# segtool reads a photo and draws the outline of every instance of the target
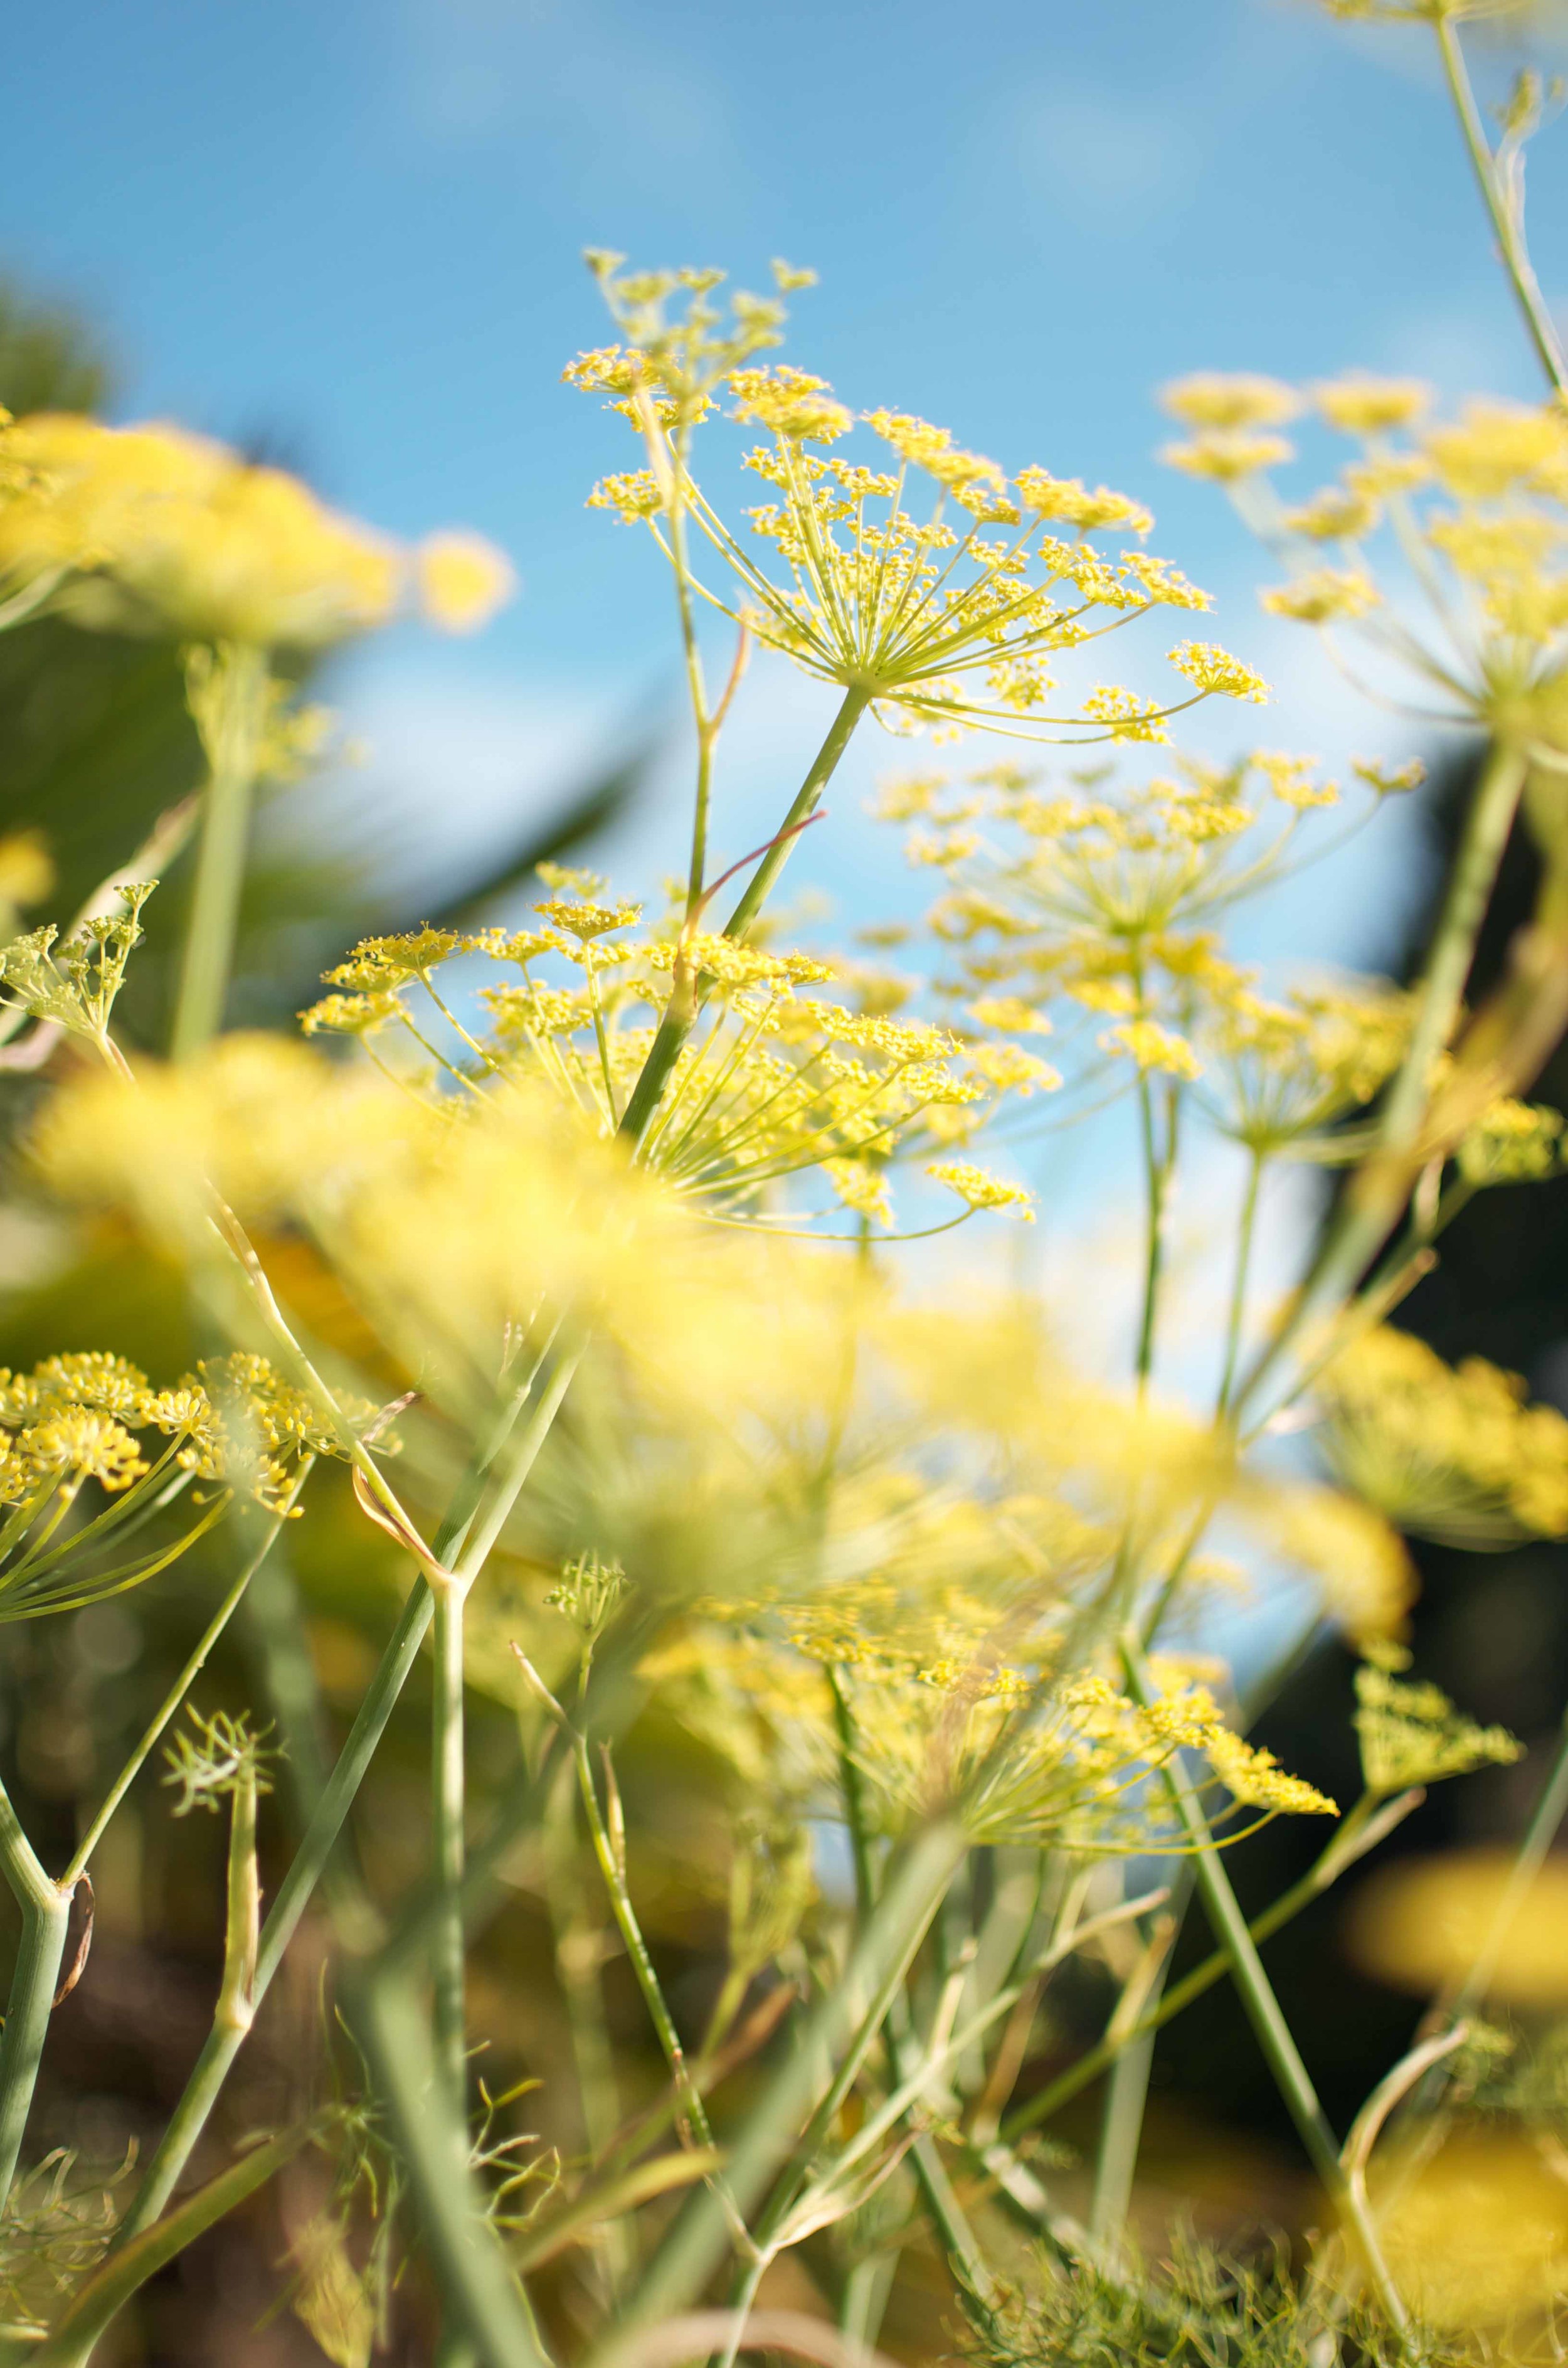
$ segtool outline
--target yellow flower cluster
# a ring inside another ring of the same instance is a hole
[[[1558,1172],[1562,1157],[1563,1118],[1552,1109],[1504,1098],[1490,1106],[1460,1141],[1455,1156],[1461,1178],[1472,1186],[1540,1181]]]
[[[1406,1648],[1386,1642],[1369,1646],[1356,1677],[1356,1723],[1365,1783],[1375,1793],[1392,1793],[1493,1764],[1508,1765],[1521,1758],[1524,1748],[1501,1726],[1483,1727],[1465,1718],[1436,1685],[1408,1680],[1401,1674],[1410,1664]]]
[[[982,724],[1026,738],[1162,739],[1167,717],[1210,695],[1260,700],[1266,687],[1253,670],[1211,645],[1186,642],[1170,655],[1192,696],[1161,702],[1107,687],[1052,709],[1053,663],[1155,606],[1202,610],[1209,599],[1166,563],[1135,548],[1108,559],[1085,538],[1110,529],[1143,536],[1151,515],[1129,496],[1028,465],[1010,482],[997,463],[956,445],[949,430],[883,407],[860,416],[894,463],[881,469],[819,450],[846,438],[857,420],[824,381],[794,367],[736,359],[737,348],[778,342],[778,308],[725,324],[702,293],[674,324],[665,303],[690,275],[644,275],[633,283],[610,272],[604,285],[628,342],[578,357],[566,374],[576,386],[608,393],[645,438],[650,466],[602,479],[589,503],[651,528],[685,582],[820,679],[835,684],[896,727],[957,731]],[[750,510],[752,534],[771,545],[783,571],[762,565],[703,494],[689,467],[690,433],[724,391],[735,421],[765,428],[770,438],[744,461],[778,496]],[[684,536],[692,523],[738,581],[736,600],[727,601],[692,577]],[[912,471],[933,481],[936,501],[925,517],[903,507]],[[1075,529],[1074,542],[1049,531],[1054,524]]]
[[[1217,1013],[1204,1037],[1215,1091],[1210,1107],[1223,1130],[1261,1158],[1315,1136],[1314,1152],[1321,1159],[1338,1156],[1333,1139],[1322,1140],[1324,1131],[1348,1112],[1369,1103],[1393,1073],[1407,1046],[1411,1024],[1411,999],[1401,990],[1372,982],[1354,987],[1294,991],[1276,1001],[1244,988]],[[1346,1146],[1343,1156],[1354,1156],[1354,1145]]]
[[[1562,747],[1568,723],[1568,420],[1561,409],[1474,400],[1448,420],[1430,420],[1431,392],[1416,381],[1352,376],[1301,393],[1244,376],[1185,381],[1165,392],[1165,404],[1196,432],[1164,456],[1175,465],[1230,485],[1244,518],[1291,565],[1288,580],[1261,596],[1269,611],[1312,626],[1351,628],[1411,681],[1411,703],[1524,741]],[[1358,448],[1334,483],[1295,506],[1281,502],[1267,472],[1295,456],[1282,438],[1256,432],[1310,406],[1322,423]],[[1430,611],[1430,630],[1417,633],[1387,605],[1371,546],[1385,526],[1415,566]]]
[[[1338,803],[1341,792],[1311,758],[1261,750],[1227,769],[1184,759],[1179,773],[1114,792],[1103,774],[1077,777],[1065,794],[1050,794],[1038,774],[1010,763],[978,769],[960,786],[930,774],[885,782],[876,813],[910,826],[905,846],[913,862],[947,872],[950,885],[929,916],[937,939],[961,954],[962,976],[948,981],[972,1019],[1006,1033],[1050,1027],[1042,1004],[1102,1019],[1091,1049],[1141,1076],[1206,1081],[1206,1107],[1217,1124],[1263,1154],[1276,1151],[1372,1098],[1400,1058],[1409,1026],[1405,999],[1377,983],[1266,998],[1203,923],[1285,872],[1305,816]],[[1356,768],[1374,801],[1419,778]]]
[[[887,1170],[894,1157],[968,1142],[1004,1094],[1023,1097],[1058,1083],[1055,1071],[1017,1046],[866,1008],[858,1010],[802,992],[831,980],[831,967],[813,957],[692,930],[629,938],[641,908],[602,900],[602,882],[574,874],[581,886],[540,901],[536,928],[461,938],[440,932],[367,942],[329,975],[334,993],[304,1014],[305,1031],[353,1034],[380,1060],[391,1036],[476,1094],[506,1095],[520,1084],[544,1085],[595,1134],[613,1135],[654,1041],[654,1019],[676,971],[705,986],[704,1008],[677,1062],[639,1156],[695,1211],[727,1219],[809,1220],[793,1186],[819,1169],[842,1206],[884,1222],[892,1219]],[[510,975],[477,991],[492,1026],[477,1035],[463,1025],[439,966],[461,953]],[[973,1209],[1028,1208],[1023,1190],[964,1164],[927,1169]]]
[[[1233,1806],[1271,1815],[1336,1815],[1334,1803],[1229,1728],[1210,1691],[1178,1674],[1146,1711],[1094,1672],[1053,1672],[1049,1663],[999,1659],[996,1617],[952,1601],[936,1656],[918,1606],[900,1622],[891,1602],[872,1606],[861,1594],[825,1615],[795,1619],[787,1636],[757,1622],[721,1628],[704,1622],[660,1647],[642,1667],[667,1708],[732,1766],[738,1780],[794,1814],[830,1814],[843,1739],[824,1669],[846,1704],[864,1814],[870,1830],[898,1836],[932,1816],[956,1812],[976,1842],[1124,1851],[1171,1841],[1166,1813],[1145,1780],[1181,1750],[1200,1752]]]
[[[30,613],[48,599],[84,623],[121,631],[157,632],[196,642],[308,648],[339,641],[386,622],[414,575],[432,621],[459,632],[483,623],[512,588],[508,564],[489,545],[472,534],[434,536],[411,563],[392,543],[325,508],[303,484],[277,469],[250,465],[221,445],[165,425],[114,429],[77,416],[40,414],[10,423],[0,436],[0,585]]]
[[[165,1566],[210,1527],[237,1492],[272,1509],[283,1508],[299,1481],[302,1458],[341,1450],[301,1394],[289,1388],[262,1359],[236,1356],[203,1366],[168,1389],[156,1389],[139,1368],[109,1352],[83,1352],[50,1357],[26,1373],[0,1372],[0,1622],[31,1617],[87,1603],[137,1583]],[[89,1481],[109,1500],[103,1509],[73,1528],[64,1517]],[[132,1536],[165,1507],[176,1508],[155,1545],[125,1552]],[[216,1494],[190,1490],[195,1482],[214,1483]],[[189,1508],[179,1521],[180,1500],[189,1492]]]
[[[1498,1548],[1525,1537],[1568,1535],[1568,1420],[1551,1407],[1525,1405],[1523,1382],[1474,1357],[1451,1369],[1423,1340],[1384,1326],[1365,1336],[1336,1356],[1316,1385],[1325,1412],[1324,1446],[1337,1474],[1403,1531],[1472,1549]]]

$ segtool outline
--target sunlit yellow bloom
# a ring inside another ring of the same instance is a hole
[[[1126,495],[1028,465],[1011,483],[996,461],[958,446],[949,431],[910,414],[876,407],[861,416],[895,464],[881,469],[826,450],[849,437],[856,417],[822,379],[792,366],[735,359],[748,325],[723,322],[703,289],[677,319],[667,310],[680,278],[653,274],[645,304],[613,270],[602,281],[627,343],[580,357],[567,373],[577,385],[608,393],[645,438],[649,468],[605,478],[590,503],[649,524],[686,583],[814,675],[866,703],[892,728],[928,725],[948,733],[982,724],[1026,737],[1158,739],[1166,716],[1191,700],[1160,702],[1112,686],[1074,700],[1057,693],[1054,662],[1154,606],[1203,609],[1208,598],[1166,563],[1139,550],[1107,557],[1085,538],[1109,529],[1142,537],[1153,524],[1147,509]],[[745,464],[778,496],[750,510],[752,537],[771,546],[778,565],[761,560],[709,500],[692,469],[690,438],[724,392],[739,422],[765,428],[771,440],[746,454]],[[1261,697],[1259,677],[1236,662],[1193,658],[1186,670],[1198,696]],[[738,580],[733,600],[692,576],[687,528],[695,528]],[[935,496],[924,515],[905,504],[917,474],[930,480]],[[1047,531],[1052,523],[1077,529],[1073,542]],[[774,313],[756,345],[778,342]]]
[[[1392,1867],[1367,1886],[1352,1923],[1352,1941],[1358,1956],[1382,1977],[1424,1993],[1465,1977],[1483,1953],[1497,1952],[1487,1990],[1491,1996],[1529,2009],[1558,2006],[1568,1997],[1568,1967],[1562,1939],[1568,1927],[1568,1866],[1549,1855],[1506,1921],[1499,1921],[1513,1869],[1510,1856],[1501,1850],[1478,1849]]]
[[[450,532],[426,538],[416,553],[421,606],[426,616],[441,629],[457,634],[478,630],[514,595],[517,578],[509,562],[494,546],[477,535]]]
[[[1453,1369],[1415,1336],[1383,1326],[1339,1353],[1317,1385],[1329,1417],[1324,1442],[1336,1471],[1402,1530],[1473,1549],[1499,1547],[1531,1535],[1568,1534],[1568,1420],[1550,1406],[1526,1405],[1524,1383],[1480,1359],[1468,1359]]]
[[[1194,428],[1235,429],[1277,426],[1295,416],[1302,405],[1295,390],[1278,381],[1256,374],[1193,373],[1161,389],[1160,403],[1168,413]]]
[[[1509,1765],[1523,1756],[1523,1746],[1501,1726],[1482,1727],[1463,1716],[1437,1686],[1404,1678],[1412,1656],[1405,1647],[1385,1641],[1369,1645],[1356,1678],[1356,1723],[1365,1782],[1373,1793],[1391,1794],[1493,1764]]]
[[[408,568],[394,544],[324,507],[306,486],[278,470],[247,464],[222,446],[168,426],[113,428],[70,415],[36,415],[10,426],[0,443],[9,479],[0,504],[0,579],[56,593],[82,621],[119,630],[160,632],[196,641],[305,648],[335,642],[382,624],[401,599]],[[475,538],[447,538],[427,547],[440,620],[462,631],[478,622],[506,589],[505,563]]]
[[[1227,484],[1241,482],[1293,458],[1294,448],[1282,437],[1239,429],[1215,428],[1198,435],[1185,442],[1164,446],[1160,456],[1166,463],[1188,474]]]
[[[1312,390],[1312,401],[1323,417],[1342,433],[1372,438],[1415,424],[1430,406],[1433,391],[1422,381],[1403,379],[1385,379],[1352,372],[1336,381],[1322,382]]]
[[[1283,586],[1268,589],[1260,596],[1262,606],[1270,612],[1307,623],[1319,624],[1361,617],[1378,605],[1380,595],[1371,578],[1360,571],[1321,568],[1300,576]]]

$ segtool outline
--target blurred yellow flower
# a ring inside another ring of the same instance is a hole
[[[1523,2135],[1469,2129],[1450,2137],[1435,2161],[1407,2164],[1395,2150],[1380,2166],[1382,2177],[1372,2185],[1374,2204],[1384,2192],[1390,2200],[1380,2216],[1380,2234],[1391,2271],[1405,2297],[1429,2328],[1466,2334],[1555,2300],[1568,2277],[1568,2189]]]
[[[506,555],[481,536],[451,530],[427,537],[418,549],[417,564],[421,605],[426,617],[443,631],[464,634],[479,629],[514,595],[517,575]]]
[[[306,486],[279,470],[250,465],[222,445],[165,424],[115,429],[74,415],[40,414],[10,425],[0,442],[0,580],[14,593],[55,598],[78,622],[112,631],[159,632],[198,642],[233,642],[267,647],[320,647],[382,625],[400,605],[409,570],[405,557],[391,541],[324,507]],[[506,563],[476,537],[434,537],[419,560],[427,607],[436,620],[456,631],[482,622],[510,586]]]
[[[1501,1850],[1475,1849],[1395,1865],[1369,1883],[1355,1902],[1349,1930],[1351,1952],[1367,1969],[1389,1983],[1423,1994],[1467,1978],[1476,1964],[1490,1960],[1487,1995],[1528,2010],[1556,2006],[1568,1999],[1568,1863],[1550,1857],[1515,1905],[1508,1893],[1515,1864],[1511,1854]]]

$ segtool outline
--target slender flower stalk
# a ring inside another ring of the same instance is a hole
[[[259,766],[271,684],[267,655],[259,648],[241,645],[220,652],[193,684],[193,700],[210,761],[190,908],[179,973],[171,1048],[173,1058],[186,1061],[222,1028],[233,962],[251,825],[253,793]]]
[[[256,2007],[265,1997],[329,1861],[435,1614],[434,1593],[422,1576],[413,1588],[366,1692],[312,1821],[278,1888],[259,1935],[252,1993]],[[437,1561],[458,1556],[477,1530],[487,1555],[503,1514],[497,1509],[517,1500],[560,1407],[574,1366],[563,1358],[551,1376],[530,1415],[516,1405],[516,1434],[492,1440],[465,1474],[430,1550]],[[117,2242],[127,2242],[159,2218],[170,2201],[224,2086],[244,2033],[213,2029],[191,2074],[127,2211]],[[504,1454],[503,1475],[493,1504],[485,1507],[486,1483]]]
[[[1346,1190],[1283,1323],[1253,1365],[1233,1401],[1238,1414],[1252,1402],[1311,1315],[1346,1293],[1380,1249],[1399,1216],[1407,1190],[1408,1162],[1417,1144],[1430,1094],[1432,1065],[1452,1038],[1479,934],[1515,818],[1528,764],[1519,749],[1501,744],[1493,749],[1474,793],[1418,990],[1416,1015],[1407,1051],[1383,1104],[1371,1152],[1360,1176]]]
[[[1477,105],[1465,62],[1456,10],[1445,2],[1432,11],[1432,22],[1447,84],[1480,193],[1497,241],[1497,249],[1533,349],[1552,389],[1560,396],[1568,395],[1568,369],[1558,335],[1536,278],[1526,241],[1523,217],[1520,134],[1524,127],[1509,126],[1506,153],[1493,150]]]
[[[722,934],[735,943],[744,943],[784,864],[801,826],[812,818],[869,700],[869,694],[849,689],[771,845],[737,902]],[[687,964],[677,966],[669,1003],[619,1122],[619,1133],[636,1145],[643,1141],[676,1062],[696,1023],[703,984]]]
[[[1331,2201],[1345,2218],[1381,2305],[1395,2330],[1403,2335],[1410,2321],[1405,2305],[1389,2271],[1369,2210],[1344,2173],[1340,2146],[1325,2118],[1314,2087],[1268,1979],[1218,1853],[1214,1850],[1208,1824],[1192,1784],[1178,1761],[1170,1762],[1161,1776],[1192,1845],[1195,1881],[1257,2040],[1306,2150]],[[1146,1704],[1153,1699],[1146,1663],[1135,1632],[1129,1629],[1122,1643],[1123,1661],[1134,1697]]]

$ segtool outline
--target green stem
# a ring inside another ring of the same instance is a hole
[[[1165,1926],[1165,1952],[1147,1987],[1140,2014],[1127,2018],[1127,2035],[1117,2031],[1114,2043],[1117,2051],[1103,2110],[1089,2223],[1091,2237],[1103,2243],[1118,2241],[1128,2219],[1145,2114],[1160,2009],[1176,1933],[1190,1888],[1190,1873],[1186,1869],[1171,1886],[1171,1899],[1163,1913],[1176,1921]]]
[[[712,2133],[701,2098],[690,2080],[684,2050],[628,1892],[619,1842],[608,1827],[597,1796],[586,1739],[576,1734],[572,1742],[580,1794],[595,1853],[621,1938],[650,2017],[681,2097],[683,2109],[700,2145],[712,2146]]]
[[[1139,1395],[1145,1392],[1153,1369],[1164,1261],[1164,1226],[1166,1201],[1176,1152],[1176,1099],[1174,1087],[1168,1102],[1166,1140],[1163,1154],[1156,1146],[1153,1090],[1146,1075],[1138,1079],[1141,1127],[1146,1174],[1146,1238],[1144,1287],[1135,1370]]]
[[[427,2023],[412,1983],[399,1974],[383,1974],[363,1985],[353,2019],[371,2061],[378,2089],[385,2100],[443,2294],[485,2368],[545,2368],[548,2360],[529,2310],[486,2213],[484,2198],[471,2166],[468,2135],[431,2050]]]
[[[1263,1351],[1232,1404],[1238,1414],[1258,1391],[1313,1310],[1349,1289],[1382,1243],[1398,1214],[1375,1182],[1379,1164],[1411,1151],[1429,1099],[1431,1065],[1450,1040],[1474,956],[1476,942],[1511,829],[1528,769],[1528,757],[1508,743],[1496,743],[1488,757],[1471,802],[1422,981],[1412,1039],[1383,1109],[1375,1149],[1359,1176],[1372,1178],[1372,1190],[1358,1193],[1356,1180],[1348,1182],[1288,1318]]]
[[[854,687],[846,690],[835,720],[775,837],[728,920],[723,935],[743,941],[793,848],[799,826],[817,809],[823,793],[870,700],[870,692]],[[642,1141],[696,1019],[698,1005],[695,981],[683,993],[673,987],[671,1000],[623,1113],[619,1131],[634,1144]]]
[[[1224,1950],[1217,1950],[1170,1987],[1123,2032],[1106,2036],[1060,2076],[1014,2111],[1002,2124],[1001,2135],[1009,2142],[1046,2121],[1117,2062],[1122,2051],[1158,2031],[1224,1977],[1231,1963]],[[1330,1843],[1305,1874],[1247,1925],[1253,1942],[1264,1943],[1310,1905],[1361,1851],[1352,1849],[1378,1805],[1377,1796],[1368,1793],[1349,1809]]]
[[[1380,2303],[1393,2328],[1403,2335],[1409,2317],[1383,2259],[1370,2214],[1345,2173],[1338,2144],[1263,1965],[1194,1788],[1178,1758],[1161,1770],[1161,1780],[1192,1847],[1195,1883],[1263,2054],[1324,2188],[1353,2236]],[[1150,1709],[1156,1699],[1135,1629],[1129,1627],[1123,1634],[1122,1657],[1130,1691],[1142,1707]]]
[[[223,694],[209,746],[210,775],[203,802],[201,830],[171,1039],[171,1056],[177,1061],[187,1060],[218,1032],[222,1024],[234,950],[268,677],[266,652],[238,644],[214,660],[224,671]]]
[[[417,1656],[434,1612],[433,1592],[422,1577],[416,1580],[360,1705],[344,1747],[261,1931],[254,1990],[257,2006],[271,1984],[325,1867]],[[243,2041],[243,2035],[214,2030],[205,2044],[122,2225],[120,2242],[150,2225],[164,2211],[202,2133]],[[433,1543],[434,1557],[443,1564],[471,1538],[487,1551],[505,1516],[494,1506],[474,1528],[492,1467],[500,1456],[505,1439],[499,1431],[466,1473]],[[498,1493],[515,1502],[550,1429],[576,1361],[563,1358],[527,1423],[517,1434]],[[514,1415],[527,1397],[522,1391],[514,1405]]]
[[[435,1606],[432,1741],[433,1856],[442,1905],[432,1940],[436,2051],[441,2077],[460,2117],[466,2108],[467,2058],[464,1932],[462,1901],[465,1861],[464,1612],[467,1588],[450,1581],[439,1587]]]
[[[1098,2245],[1118,2239],[1128,2217],[1135,2178],[1155,2042],[1153,2030],[1121,2046],[1113,2066],[1103,2109],[1089,2219],[1089,2235]]]
[[[956,1827],[942,1822],[921,1833],[885,1887],[870,1923],[853,1952],[843,1981],[822,1998],[791,2055],[774,2076],[731,2149],[726,2179],[734,2209],[746,2213],[786,2157],[808,2162],[822,2146],[881,2029],[963,1852],[964,1838]],[[710,2189],[698,2190],[662,2238],[618,2330],[648,2325],[686,2306],[721,2259],[726,2237],[725,2212]],[[755,2238],[758,2251],[781,2222],[794,2191],[793,2179],[780,2180]],[[819,2064],[842,2045],[846,2052],[801,2131],[801,2117],[816,2088]],[[856,2021],[856,2000],[870,2000]]]
[[[871,2350],[877,2343],[896,2266],[896,2254],[885,2252],[870,2254],[856,2263],[846,2279],[837,2315],[840,2330],[851,2343]]]
[[[295,1836],[305,1832],[329,1775],[324,1724],[301,1594],[287,1553],[280,1545],[264,1555],[244,1600],[241,1617],[264,1695],[276,1719],[284,1755],[280,1774],[292,1811]]]
[[[172,1718],[176,1715],[210,1655],[277,1540],[286,1516],[280,1511],[269,1524],[262,1543],[240,1571],[143,1734],[113,1782],[61,1881],[61,1888],[70,1890],[79,1880],[110,1820]],[[298,1487],[290,1494],[290,1504],[298,1497]]]
[[[53,1884],[28,1842],[8,1796],[0,1786],[0,1867],[21,1911],[22,1930],[0,2043],[0,2212],[8,2197],[23,2142],[62,1965],[69,1922],[72,1888]]]
[[[1497,164],[1480,116],[1452,13],[1446,6],[1435,13],[1434,27],[1447,83],[1478,186],[1498,243],[1500,255],[1532,345],[1551,388],[1560,395],[1568,394],[1568,378],[1562,351],[1531,264],[1521,222],[1499,183]]]
[[[1224,1419],[1234,1383],[1244,1324],[1248,1282],[1261,1180],[1265,1163],[1264,1155],[1254,1147],[1250,1152],[1248,1175],[1240,1217],[1233,1279],[1227,1324],[1225,1358],[1216,1405],[1216,1419]]]
[[[911,2161],[922,2205],[945,2258],[956,2263],[977,2310],[987,2316],[997,2294],[932,2139],[922,2132],[912,2147]],[[856,1876],[858,1931],[868,1928],[876,1904],[869,1839],[865,1813],[863,1781],[857,1755],[854,1716],[840,1670],[830,1665],[828,1670],[839,1757],[839,1778]],[[907,2003],[901,1989],[893,1998],[883,2035],[893,2089],[903,2088],[907,2073],[903,2044],[908,2023]]]
[[[744,941],[794,848],[801,825],[815,812],[823,794],[873,695],[869,689],[852,686],[846,690],[839,709],[800,791],[775,834],[774,841],[740,897],[725,927],[725,936]]]
[[[312,1820],[276,1896],[261,1932],[254,1990],[257,2005],[267,1990],[333,1851],[346,1818],[413,1666],[433,1613],[432,1593],[422,1577],[416,1582],[364,1698]],[[165,2208],[210,2115],[245,2033],[214,2025],[148,2167],[122,2225],[121,2242],[151,2226]]]
[[[1474,2010],[1489,1988],[1513,1919],[1540,1870],[1568,1808],[1568,1715],[1565,1712],[1554,1757],[1482,1948],[1453,1998],[1447,2020],[1453,2022],[1465,2019]]]
[[[590,1916],[580,1873],[574,1769],[562,1767],[560,1780],[551,1789],[543,1822],[546,1899],[551,1923],[558,1980],[566,2009],[585,2149],[592,2163],[604,2163],[622,2121],[614,2059],[604,2011],[600,1930]],[[605,2224],[598,2236],[598,2248],[611,2303],[619,2301],[631,2267],[630,2223],[618,2217]]]
[[[247,2032],[255,2019],[255,1982],[259,1927],[259,1882],[256,1857],[257,1788],[254,1761],[247,1761],[238,1779],[232,1798],[227,1873],[224,1958],[214,2026]]]

